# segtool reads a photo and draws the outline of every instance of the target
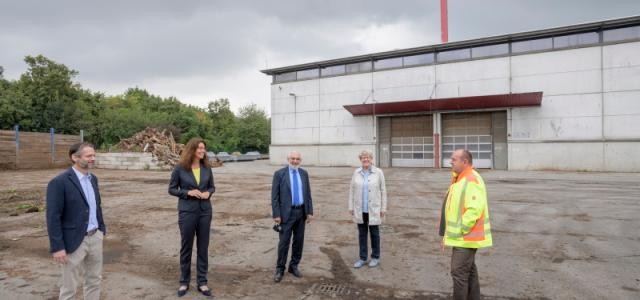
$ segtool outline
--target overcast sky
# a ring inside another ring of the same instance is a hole
[[[43,55],[78,71],[77,81],[85,88],[111,95],[122,94],[127,88],[136,86],[163,97],[175,96],[182,102],[203,107],[210,101],[222,97],[229,98],[234,110],[251,102],[270,112],[270,78],[258,70],[389,50],[436,44],[440,42],[439,0],[392,1],[388,0],[365,0],[215,1],[110,0],[106,1],[69,0],[47,1],[16,0],[0,0],[0,65],[5,69],[4,78],[16,79],[27,69],[23,59],[27,55]],[[640,0],[449,0],[449,42],[488,36],[548,28],[636,15],[640,15]]]

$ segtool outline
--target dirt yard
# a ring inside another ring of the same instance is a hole
[[[452,283],[449,275],[450,249],[441,254],[437,232],[440,205],[449,180],[447,171],[396,168],[385,170],[389,197],[389,213],[382,228],[382,255],[380,268],[355,270],[351,266],[357,258],[357,231],[347,212],[346,200],[352,168],[309,168],[316,219],[307,227],[303,257],[300,268],[305,277],[298,279],[286,273],[282,283],[276,284],[272,280],[276,256],[277,234],[271,230],[270,205],[271,175],[279,167],[260,162],[230,163],[215,170],[216,188],[210,257],[209,282],[217,299],[446,299],[450,297]],[[640,299],[640,174],[494,171],[484,170],[483,175],[488,186],[494,242],[494,248],[479,250],[477,257],[482,292],[486,299]],[[103,299],[174,299],[178,283],[179,232],[177,222],[177,199],[167,194],[169,172],[94,170],[100,180],[107,234],[104,247]],[[46,183],[61,170],[36,171],[0,171],[0,299],[53,299],[57,297],[60,272],[49,256],[43,200]],[[202,299],[193,284],[185,299]]]

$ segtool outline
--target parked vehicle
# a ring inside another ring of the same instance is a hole
[[[243,154],[238,157],[238,161],[251,161],[256,160],[261,158],[261,156],[259,152],[255,151],[251,151],[244,154]]]
[[[247,154],[242,154],[238,156],[238,161],[252,161],[260,158],[260,156],[259,152],[252,151],[250,152],[245,153]]]
[[[245,154],[246,155],[253,157],[255,158],[253,159],[259,159],[261,158],[261,154],[257,151],[250,151]]]
[[[222,151],[215,156],[219,159],[224,162],[232,161],[236,161],[237,159],[237,157],[235,156],[233,156],[226,152]]]

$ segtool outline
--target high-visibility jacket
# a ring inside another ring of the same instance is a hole
[[[467,248],[480,248],[492,246],[492,239],[489,218],[489,213],[486,190],[484,182],[480,175],[471,167],[469,167],[453,178],[453,181],[449,188],[444,209],[445,223],[444,243],[448,246]]]

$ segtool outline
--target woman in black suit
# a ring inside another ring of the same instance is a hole
[[[205,142],[199,138],[193,138],[187,144],[181,155],[180,160],[172,172],[169,187],[169,194],[178,197],[178,207],[179,215],[178,222],[181,234],[180,267],[181,271],[179,288],[177,293],[178,297],[184,296],[189,289],[190,277],[191,256],[193,246],[194,234],[197,238],[197,291],[206,296],[211,297],[212,293],[207,284],[208,260],[208,250],[212,212],[212,206],[210,199],[215,190],[213,176],[207,155]]]

